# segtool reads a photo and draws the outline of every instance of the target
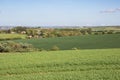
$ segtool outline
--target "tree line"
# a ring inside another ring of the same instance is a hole
[[[97,35],[112,34],[119,34],[120,32],[120,31],[110,30],[93,30],[93,28],[78,28],[72,29],[74,28],[67,28],[69,29],[65,28],[66,29],[62,28],[64,29],[49,28],[44,28],[36,27],[38,28],[33,27],[35,28],[31,27],[33,28],[29,27],[25,27],[20,26],[16,27],[15,27],[11,29],[7,30],[0,30],[0,33],[5,33],[12,34],[16,33],[19,34],[23,34],[27,35],[27,38],[42,38],[57,37],[72,36],[88,35]]]

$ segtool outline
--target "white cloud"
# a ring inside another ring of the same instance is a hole
[[[120,11],[120,8],[117,8],[113,9],[109,9],[101,11],[101,13],[114,13],[118,11]]]
[[[116,8],[116,11],[120,11],[120,8]]]

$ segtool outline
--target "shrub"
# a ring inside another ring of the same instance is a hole
[[[38,49],[38,51],[47,51],[43,48],[39,48],[41,49]]]
[[[55,46],[54,46],[50,49],[53,51],[61,50],[58,48],[60,47]]]
[[[17,43],[12,41],[9,41],[5,42],[1,42],[0,45],[0,52],[21,52],[30,51],[34,51],[35,48],[30,44],[24,43]]]
[[[115,32],[115,34],[120,34],[120,32]]]
[[[0,52],[9,52],[13,49],[11,47],[6,44],[8,43],[0,43]]]

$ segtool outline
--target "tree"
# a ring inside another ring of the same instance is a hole
[[[11,30],[18,33],[20,33],[23,31],[26,31],[27,27],[18,26],[14,28]]]

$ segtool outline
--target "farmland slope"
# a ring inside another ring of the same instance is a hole
[[[17,53],[13,54],[9,53],[4,53],[0,54],[0,80],[119,80],[120,78],[120,49],[94,49],[92,50],[77,50],[59,51],[42,52],[38,52],[24,53]]]

